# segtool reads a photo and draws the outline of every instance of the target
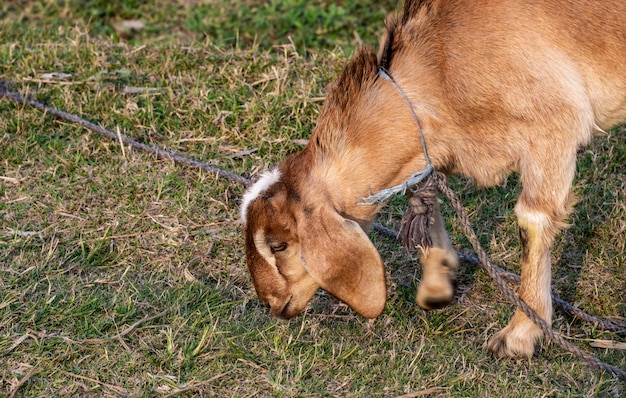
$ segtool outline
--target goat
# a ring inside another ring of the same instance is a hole
[[[552,317],[550,247],[574,205],[571,190],[578,148],[589,143],[594,133],[626,120],[626,2],[619,0],[406,0],[402,12],[388,18],[378,54],[366,47],[359,48],[329,89],[308,145],[300,152],[289,156],[273,170],[264,174],[244,195],[241,208],[247,263],[259,299],[270,306],[275,317],[290,318],[301,312],[319,287],[326,290],[364,317],[375,318],[383,311],[387,297],[383,261],[367,235],[373,218],[383,205],[358,206],[359,199],[387,187],[398,185],[426,164],[416,124],[402,96],[378,70],[391,74],[417,113],[432,164],[446,174],[458,173],[470,177],[480,186],[496,185],[512,172],[517,172],[523,188],[515,207],[522,247],[520,297],[550,324]],[[441,216],[436,208],[432,228],[433,247],[419,255],[425,276],[418,290],[417,304],[428,309],[445,305],[453,299],[453,280],[458,260],[446,234]],[[488,348],[499,357],[530,357],[542,332],[518,309],[507,326],[489,339]]]

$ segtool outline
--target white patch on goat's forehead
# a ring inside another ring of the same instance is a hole
[[[280,173],[278,169],[273,169],[262,174],[262,175],[258,181],[250,187],[248,189],[245,193],[242,200],[241,209],[241,219],[245,225],[246,222],[247,210],[250,203],[258,197],[270,187],[274,184],[279,181],[280,177]]]

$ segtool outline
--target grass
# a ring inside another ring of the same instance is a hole
[[[372,236],[389,269],[390,295],[384,315],[370,323],[322,292],[306,313],[288,322],[276,321],[257,300],[246,270],[237,208],[244,187],[131,150],[70,124],[3,100],[0,108],[0,396],[356,396],[394,396],[422,392],[444,397],[622,396],[626,391],[624,383],[593,370],[554,345],[546,345],[529,361],[494,360],[483,347],[488,336],[505,325],[513,310],[483,272],[467,266],[461,271],[459,295],[453,306],[426,314],[412,302],[420,272],[414,257],[386,237]],[[328,83],[336,77],[359,38],[375,45],[384,13],[395,8],[395,2],[261,1],[62,2],[11,1],[0,4],[0,77],[13,81],[13,89],[34,94],[38,99],[149,143],[161,145],[247,176],[254,176],[299,148],[313,126]],[[555,289],[564,297],[592,313],[623,321],[626,314],[626,150],[623,129],[617,128],[581,152],[575,190],[580,199],[572,218],[573,226],[561,234],[554,249]],[[497,263],[516,270],[520,251],[512,209],[519,186],[514,176],[498,187],[479,191],[466,179],[452,181],[473,217],[480,237]],[[626,356],[623,351],[590,348],[590,340],[620,338],[557,313],[553,327],[598,357],[625,370]],[[396,198],[378,220],[396,228],[405,202]],[[469,247],[453,217],[449,217],[451,232],[460,251]],[[145,25],[135,31],[120,28],[121,21],[140,19]]]

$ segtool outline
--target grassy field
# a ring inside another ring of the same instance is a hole
[[[47,397],[88,396],[216,396],[291,396],[576,397],[620,397],[626,395],[626,383],[595,370],[553,345],[545,344],[530,361],[496,360],[482,347],[491,334],[505,325],[514,310],[482,271],[467,265],[461,270],[458,297],[450,308],[426,313],[414,305],[415,284],[421,272],[415,258],[389,238],[371,235],[387,264],[390,293],[385,313],[373,322],[362,318],[322,291],[306,313],[288,322],[275,320],[257,300],[246,269],[237,205],[245,187],[136,151],[35,110],[0,99],[0,396]],[[396,1],[259,0],[199,1],[24,1],[6,1],[0,3],[0,78],[11,80],[11,88],[147,143],[163,146],[251,178],[300,148],[313,126],[326,89],[360,40],[376,46],[385,13],[396,8]],[[601,136],[581,152],[575,190],[579,198],[570,229],[561,234],[553,252],[556,293],[591,313],[625,323],[626,311],[626,130],[619,128]],[[513,210],[519,186],[514,176],[498,187],[478,191],[469,180],[455,179],[453,183],[472,216],[481,239],[497,263],[516,271],[520,252]],[[554,327],[588,352],[626,370],[626,351],[590,347],[594,340],[620,340],[619,336],[555,313]],[[399,197],[385,209],[377,221],[396,229],[405,201]],[[456,247],[463,252],[469,247],[454,217],[448,218]]]

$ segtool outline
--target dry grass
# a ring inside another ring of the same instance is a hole
[[[455,397],[622,396],[626,390],[624,383],[594,370],[554,346],[546,345],[531,361],[494,360],[482,347],[489,335],[506,324],[513,310],[482,272],[470,267],[462,269],[457,303],[443,310],[425,313],[414,306],[415,280],[421,275],[415,259],[388,238],[372,236],[388,266],[391,286],[388,306],[380,318],[370,323],[322,292],[306,313],[289,322],[275,321],[257,301],[246,271],[237,208],[244,188],[136,151],[30,109],[0,100],[0,364],[0,396],[400,396],[404,394]],[[95,1],[85,8],[68,3],[25,1],[0,4],[0,75],[13,81],[15,90],[33,93],[43,101],[149,143],[158,144],[251,177],[300,148],[313,126],[327,83],[336,76],[347,56],[339,49],[294,49],[287,39],[270,48],[243,42],[236,48],[193,30],[188,16],[215,17],[193,2],[130,5],[115,1],[112,10]],[[588,311],[622,321],[626,315],[626,133],[618,128],[581,153],[576,189],[580,199],[569,229],[561,235],[554,251],[556,291]],[[481,191],[461,178],[452,183],[473,216],[481,239],[497,262],[515,270],[520,251],[512,209],[519,186],[514,176],[501,186]],[[557,314],[554,327],[602,359],[625,369],[626,356],[622,350],[589,348],[593,339],[620,340],[617,336]],[[129,38],[118,38],[111,22],[144,16],[147,27]],[[405,202],[399,197],[380,215],[380,222],[396,227]],[[458,249],[468,248],[453,217],[448,218]],[[335,40],[354,45],[351,30]],[[48,78],[52,72],[70,74],[68,79]],[[255,2],[232,2],[234,9]]]

